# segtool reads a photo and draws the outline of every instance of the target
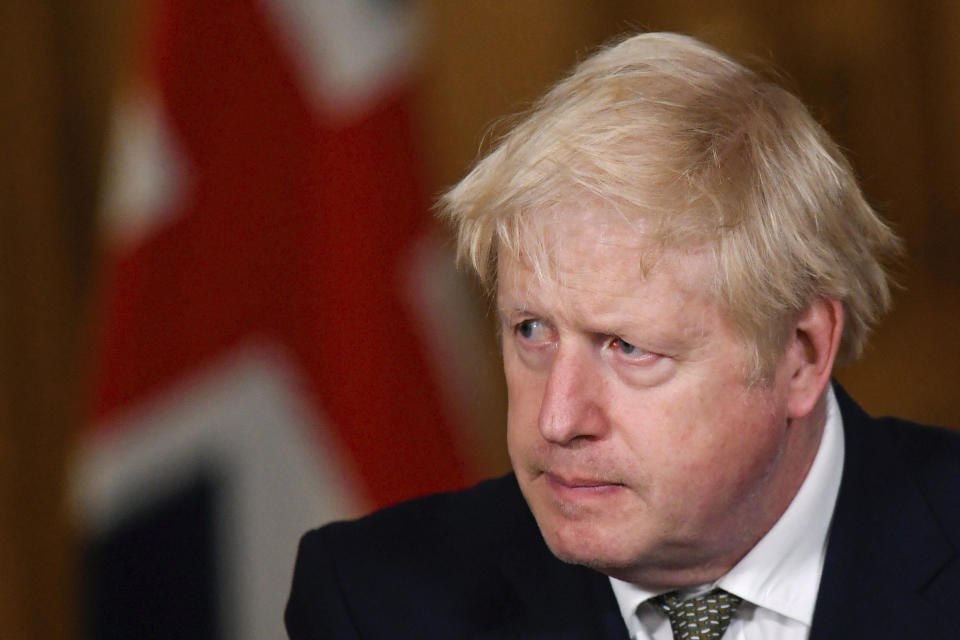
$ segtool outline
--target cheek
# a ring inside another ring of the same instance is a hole
[[[711,493],[718,497],[718,503],[723,501],[724,496],[735,496],[750,495],[758,487],[763,485],[769,474],[776,466],[782,452],[784,441],[777,419],[761,401],[748,407],[717,407],[720,411],[715,415],[710,436],[695,444],[699,449],[698,455],[691,458],[697,461],[695,467],[688,470],[690,477],[702,479],[704,493]]]
[[[742,387],[730,389],[713,387],[709,384],[699,384],[642,404],[642,409],[620,417],[620,424],[630,424],[630,448],[635,457],[645,459],[656,466],[668,486],[661,487],[661,491],[711,497],[750,482],[763,474],[776,457],[780,440],[775,418],[763,398],[749,398]]]
[[[507,398],[508,402],[507,425],[508,445],[511,449],[521,440],[528,439],[536,433],[537,426],[543,394],[543,383],[539,378],[524,367],[515,362],[505,361],[505,374],[507,386]]]

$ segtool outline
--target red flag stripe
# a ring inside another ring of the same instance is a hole
[[[287,347],[306,373],[309,393],[349,451],[374,505],[382,505],[441,487],[457,487],[472,479],[432,387],[424,353],[398,294],[402,254],[427,223],[426,204],[415,168],[416,146],[411,130],[410,95],[394,90],[349,125],[324,121],[298,83],[280,42],[254,2],[218,3],[170,0],[160,2],[153,34],[153,78],[175,138],[192,171],[189,193],[170,222],[137,245],[112,256],[108,271],[102,341],[95,396],[95,413],[100,419],[147,398],[249,339],[274,341]]]

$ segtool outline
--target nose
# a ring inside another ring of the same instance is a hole
[[[541,404],[538,422],[539,431],[546,440],[555,444],[568,445],[584,440],[601,438],[606,432],[608,424],[601,402],[603,384],[598,365],[592,361],[590,354],[571,349],[566,350],[561,346],[552,360]]]

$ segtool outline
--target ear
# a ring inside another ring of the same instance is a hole
[[[811,413],[822,395],[830,378],[843,331],[844,321],[843,306],[839,300],[826,297],[814,302],[797,317],[787,351],[787,359],[790,368],[788,416],[795,419],[805,417]]]

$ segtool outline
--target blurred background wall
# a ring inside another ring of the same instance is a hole
[[[907,242],[908,256],[901,268],[895,311],[878,332],[864,360],[838,373],[848,388],[872,414],[892,413],[923,421],[959,426],[960,341],[956,331],[960,306],[960,118],[960,4],[935,0],[821,0],[772,3],[746,0],[648,2],[549,0],[422,0],[415,6],[422,26],[414,83],[427,187],[432,192],[457,180],[475,157],[482,134],[495,118],[523,109],[573,63],[612,36],[634,29],[677,30],[694,34],[744,59],[771,60],[848,152],[871,202],[889,219]],[[7,1],[0,6],[0,61],[2,98],[0,270],[0,470],[0,638],[68,638],[78,636],[79,535],[67,499],[73,452],[84,422],[94,303],[103,252],[98,220],[109,114],[122,67],[128,62],[139,4],[110,0]],[[506,469],[501,441],[503,406],[498,398],[480,416],[492,436],[476,437],[481,476]]]

